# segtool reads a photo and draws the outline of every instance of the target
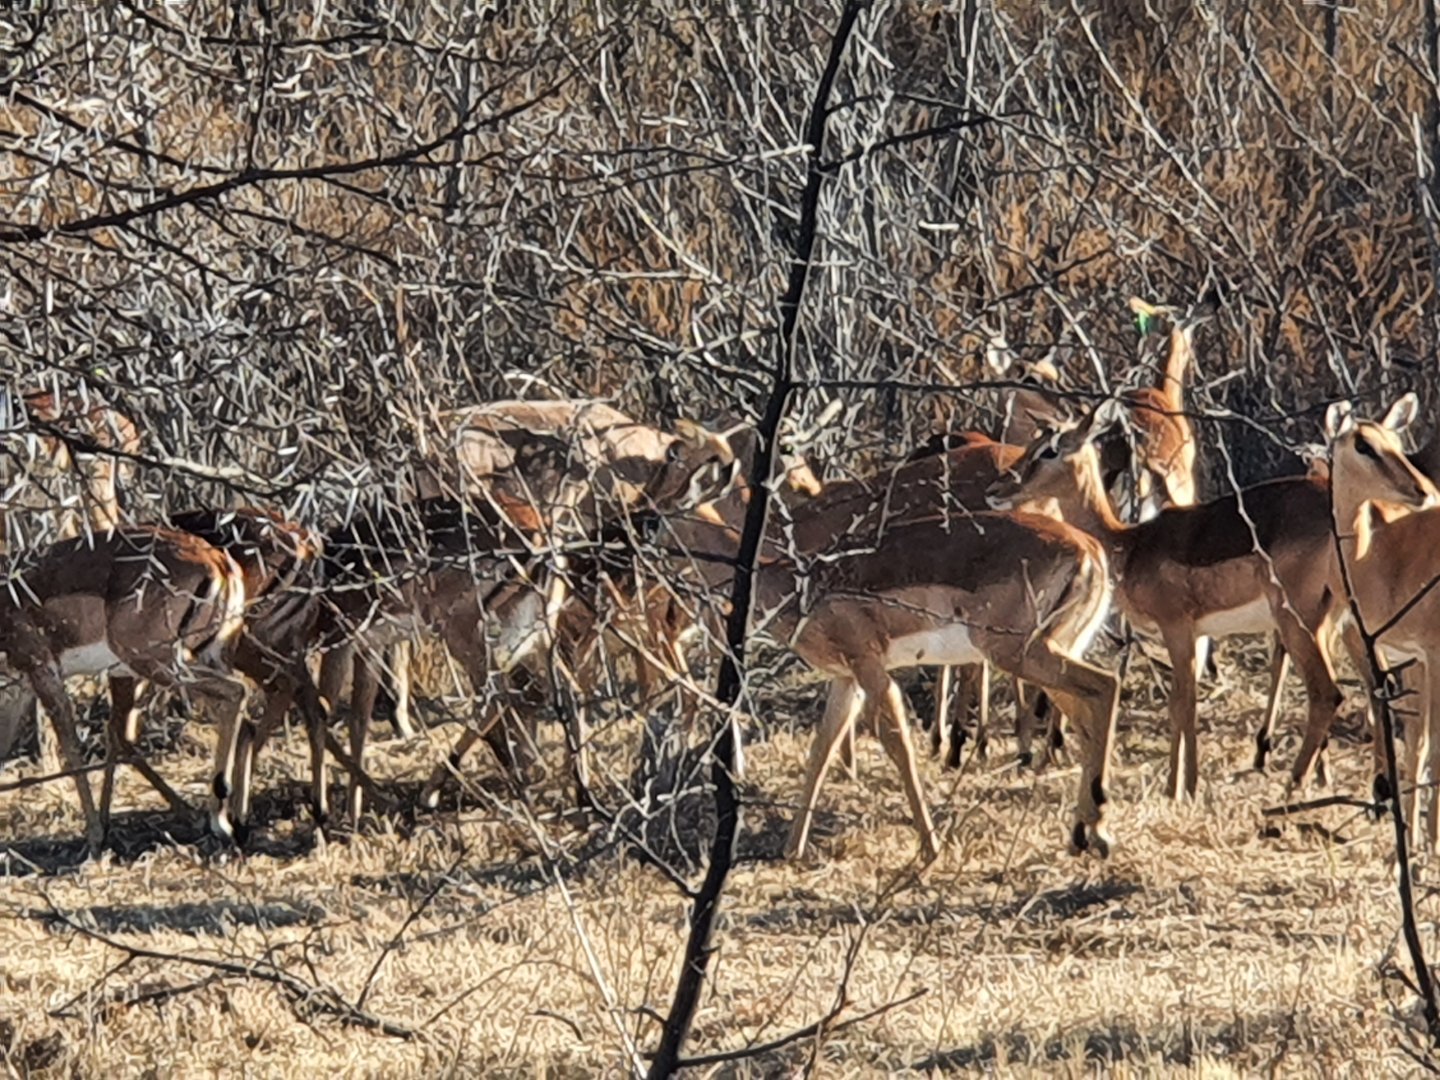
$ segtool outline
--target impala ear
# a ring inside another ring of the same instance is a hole
[[[1031,365],[1029,370],[1030,374],[1040,381],[1057,385],[1060,381],[1060,372],[1052,357],[1048,356]]]
[[[1408,392],[1393,404],[1381,423],[1385,427],[1396,433],[1402,432],[1412,425],[1418,416],[1418,398],[1414,392]]]
[[[1126,417],[1124,406],[1117,399],[1107,398],[1096,407],[1091,414],[1088,422],[1085,426],[1087,438],[1093,438],[1111,428],[1123,423]]]
[[[1351,431],[1355,425],[1353,406],[1350,401],[1341,401],[1330,404],[1326,412],[1324,426],[1324,432],[1328,441],[1332,442]]]

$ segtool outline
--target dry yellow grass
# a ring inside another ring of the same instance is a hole
[[[1384,1075],[1411,1070],[1410,996],[1384,969],[1397,944],[1388,829],[1341,808],[1313,813],[1267,833],[1260,810],[1281,798],[1282,780],[1246,773],[1263,678],[1237,669],[1233,647],[1222,656],[1228,687],[1206,702],[1200,803],[1179,809],[1162,800],[1164,726],[1158,697],[1134,677],[1121,729],[1112,819],[1121,845],[1106,864],[1061,853],[1075,773],[1062,767],[1035,778],[991,763],[950,778],[928,763],[924,775],[950,841],[940,863],[914,876],[915,841],[890,766],[872,740],[862,740],[860,784],[836,778],[823,796],[817,854],[798,866],[777,861],[809,730],[751,744],[745,833],[690,1051],[715,1051],[773,1039],[830,1011],[849,957],[848,1016],[926,990],[885,1015],[715,1073],[767,1077],[813,1064],[825,1076],[946,1073],[1174,1075]],[[16,845],[0,888],[0,1043],[11,1071],[74,1075],[437,1075],[580,1076],[621,1074],[654,1040],[673,985],[688,907],[668,881],[568,818],[557,768],[528,813],[498,794],[469,800],[463,812],[381,820],[362,836],[314,840],[308,825],[271,817],[251,857],[206,857],[197,846],[143,842],[144,850],[72,867],[36,838],[74,838],[80,819],[67,783],[0,797],[0,835]],[[273,963],[354,1003],[378,963],[364,1010],[418,1032],[408,1041],[347,1026],[255,978],[217,972],[178,960],[132,959],[117,945],[239,965]],[[380,777],[414,785],[453,734],[441,728],[428,746],[380,745],[371,756]],[[200,798],[210,732],[193,727],[159,764]],[[291,793],[286,777],[303,778],[303,741],[297,734],[265,759],[262,784]],[[1362,791],[1366,748],[1341,742],[1331,755],[1343,790]],[[777,702],[777,714],[815,715],[814,686]],[[1436,953],[1434,900],[1425,900],[1422,935]],[[127,777],[121,806],[155,804]],[[56,873],[27,874],[21,856],[49,859]],[[133,813],[121,823],[122,844],[145,837]],[[494,773],[481,753],[471,772]]]

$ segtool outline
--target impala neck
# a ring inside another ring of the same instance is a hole
[[[1172,408],[1179,412],[1182,407],[1185,378],[1193,360],[1193,329],[1174,325],[1171,332],[1170,347],[1161,381],[1158,389],[1170,400]]]
[[[1122,521],[1116,513],[1102,480],[1097,453],[1092,446],[1087,454],[1084,466],[1078,472],[1076,489],[1072,498],[1061,502],[1061,515],[1066,522],[1094,536],[1107,546],[1108,554],[1113,556],[1130,543],[1134,528]]]

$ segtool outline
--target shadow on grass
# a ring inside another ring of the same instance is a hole
[[[106,935],[119,933],[140,934],[171,931],[197,936],[228,937],[236,927],[254,927],[271,930],[300,925],[317,925],[327,917],[326,910],[318,905],[298,905],[282,902],[248,903],[224,900],[198,902],[183,902],[170,905],[99,905],[66,913],[69,920]],[[67,929],[67,922],[49,911],[31,908],[22,910],[21,917],[38,920],[57,932]]]
[[[940,1051],[911,1064],[910,1069],[927,1074],[970,1071],[992,1073],[1001,1065],[1041,1066],[1083,1062],[1085,1067],[1154,1064],[1157,1059],[1171,1066],[1194,1066],[1200,1058],[1231,1059],[1252,1046],[1262,1045],[1270,1049],[1288,1042],[1295,1034],[1297,1015],[1277,1010],[1212,1024],[1190,1019],[1178,1023],[1142,1028],[1128,1022],[1117,1022],[1107,1029],[1075,1031],[1041,1040],[1020,1031],[985,1037],[971,1045]]]
[[[1131,913],[1120,902],[1144,890],[1137,883],[1121,881],[1104,881],[1092,883],[1079,883],[994,904],[981,903],[938,905],[929,902],[913,905],[897,905],[886,909],[885,921],[897,926],[923,926],[933,924],[938,920],[976,919],[993,922],[1019,918],[1032,925],[1049,926],[1069,920],[1094,917],[1113,905],[1113,910],[1103,913],[1110,919],[1122,920],[1132,918]],[[830,902],[819,894],[805,890],[794,904],[776,904],[745,919],[745,925],[764,930],[790,931],[814,927],[818,924],[835,925],[857,925],[864,916],[854,905]]]

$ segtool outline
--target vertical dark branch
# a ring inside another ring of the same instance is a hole
[[[1336,75],[1338,68],[1339,0],[1333,0],[1325,9],[1325,30],[1324,45],[1329,65],[1326,93],[1326,108],[1332,132],[1337,120],[1337,89],[1339,81]]]
[[[752,605],[753,579],[769,508],[768,480],[772,470],[776,437],[793,389],[792,373],[797,326],[815,242],[822,174],[822,154],[830,94],[853,26],[868,0],[846,0],[813,101],[806,130],[808,149],[807,181],[801,198],[801,212],[787,288],[780,301],[781,315],[770,394],[759,427],[758,447],[748,478],[751,494],[739,545],[727,627],[727,647],[717,679],[717,695],[722,711],[717,721],[712,768],[717,818],[706,876],[694,903],[690,931],[675,994],[649,1074],[653,1079],[673,1074],[693,1021],[713,949],[713,930],[725,884],[734,859],[734,847],[740,824],[740,807],[734,782],[735,728],[730,711],[740,695],[745,641]]]
[[[1417,155],[1428,152],[1428,177],[1421,177],[1421,208],[1429,242],[1432,273],[1440,280],[1440,223],[1437,219],[1440,214],[1440,3],[1435,0],[1425,0],[1425,29],[1429,84],[1429,93],[1424,128],[1424,139],[1428,145],[1417,148]],[[1440,354],[1437,355],[1435,342],[1440,335],[1431,333],[1431,364],[1440,368]],[[1437,329],[1440,329],[1440,314],[1436,314]]]

